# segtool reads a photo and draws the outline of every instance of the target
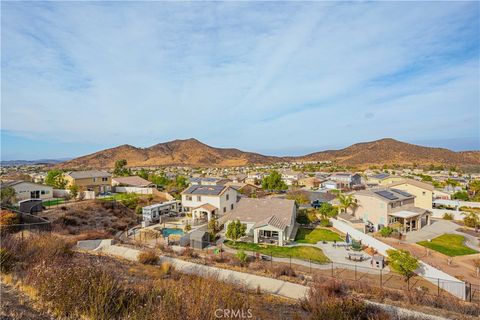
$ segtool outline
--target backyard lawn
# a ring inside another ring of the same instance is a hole
[[[295,237],[295,241],[299,243],[310,243],[314,244],[320,241],[343,241],[343,239],[336,233],[328,229],[324,228],[309,229],[303,228],[299,228]]]
[[[324,264],[331,261],[326,257],[321,249],[315,247],[307,246],[284,247],[272,245],[264,245],[237,241],[236,243],[227,239],[224,243],[228,247],[239,250],[250,251],[258,252],[265,255],[271,255],[274,257],[285,258],[289,258],[290,256],[295,259],[299,259],[307,261],[311,260],[313,262]]]
[[[42,202],[43,206],[48,207],[48,206],[52,206],[61,204],[65,202],[65,200],[61,198],[57,199],[55,199],[49,200]]]
[[[445,234],[428,241],[423,241],[416,243],[418,244],[431,249],[439,252],[448,256],[458,256],[463,255],[474,254],[478,252],[464,245],[465,237],[460,235],[452,234]]]

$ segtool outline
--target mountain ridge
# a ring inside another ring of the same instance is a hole
[[[345,148],[336,150],[326,150],[312,153],[301,156],[270,156],[252,152],[248,152],[233,148],[218,148],[210,146],[194,138],[178,139],[156,144],[145,148],[141,148],[126,144],[103,150],[60,163],[56,167],[63,168],[113,168],[116,160],[126,159],[129,167],[146,167],[175,165],[184,166],[212,166],[227,167],[257,164],[271,164],[277,162],[310,161],[335,161],[340,164],[360,167],[389,164],[410,165],[414,163],[421,165],[433,164],[438,165],[467,166],[480,166],[480,151],[467,151],[457,152],[444,148],[426,147],[399,141],[391,138],[386,138],[373,141],[357,143]]]

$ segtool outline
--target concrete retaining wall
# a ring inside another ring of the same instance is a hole
[[[464,300],[466,299],[466,285],[465,283],[446,273],[423,262],[420,262],[420,266],[416,271],[417,274],[428,281],[438,286],[448,292]],[[381,254],[387,256],[386,251],[394,248],[364,233],[355,229],[348,224],[335,219],[330,219],[333,227],[344,233],[348,233],[350,235],[356,240],[361,240],[362,243],[375,249]]]
[[[115,192],[120,193],[126,193],[145,194],[153,194],[153,188],[145,187],[147,188],[133,187],[126,187],[116,186],[115,188]]]

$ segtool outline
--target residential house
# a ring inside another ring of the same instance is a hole
[[[405,179],[395,182],[388,185],[389,188],[393,188],[405,191],[415,196],[414,204],[416,208],[417,207],[422,208],[428,210],[432,210],[432,205],[434,188],[433,185],[423,182],[412,179]]]
[[[330,180],[326,180],[328,181],[323,182],[322,186],[325,188],[329,190],[336,190],[341,189],[341,183],[340,183],[336,181]]]
[[[242,223],[246,225],[246,236],[255,243],[270,243],[282,246],[295,237],[294,230],[296,215],[296,208],[295,201],[291,200],[276,198],[264,198],[260,199],[252,198],[242,198],[238,203],[236,208],[228,215],[228,219],[225,225],[225,230],[227,229],[230,222],[238,220]]]
[[[371,175],[367,177],[367,183],[371,185],[388,186],[389,184],[403,180],[406,178],[399,176],[394,176],[387,173],[381,173]]]
[[[215,185],[222,186],[226,184],[226,183],[230,181],[228,179],[212,177],[198,177],[194,178],[190,178],[190,184],[193,185]]]
[[[96,195],[105,193],[111,191],[112,177],[110,173],[104,171],[94,170],[90,170],[86,171],[73,171],[65,173],[64,177],[67,182],[67,187],[74,185],[78,186],[80,190],[85,191],[94,191]]]
[[[155,186],[156,185],[149,181],[138,176],[130,176],[126,177],[114,177],[110,180],[112,181],[112,186],[134,187],[140,188],[155,187]]]
[[[245,178],[245,183],[249,183],[252,184],[257,185],[261,184],[262,181],[265,176],[265,173],[259,172],[250,172],[252,173],[248,173],[246,179]]]
[[[289,186],[298,184],[299,180],[303,178],[304,178],[304,174],[300,172],[290,171],[285,171],[281,173],[282,179],[288,187]]]
[[[337,187],[334,189],[351,189],[362,184],[361,177],[359,174],[347,173],[333,173],[328,179],[337,183]]]
[[[213,215],[218,217],[227,213],[234,209],[238,201],[238,192],[233,188],[228,186],[208,185],[192,185],[181,193],[182,203],[185,212],[191,213],[194,220],[200,219],[202,220],[206,218],[209,221]]]
[[[248,175],[244,174],[239,173],[241,174],[232,175],[228,176],[228,179],[235,183],[244,183],[247,176]]]
[[[298,184],[301,186],[303,186],[310,189],[318,188],[322,182],[323,181],[315,177],[303,177],[305,178],[301,178],[298,180]]]
[[[241,194],[249,197],[253,194],[256,194],[262,191],[262,188],[256,185],[251,184],[247,183],[243,183],[237,182],[238,183],[233,182],[229,182],[225,184],[225,186],[229,186],[233,188],[239,192]]]
[[[417,230],[431,222],[431,212],[425,209],[421,208],[415,206],[415,196],[405,191],[393,188],[381,188],[383,189],[365,190],[361,190],[354,193],[356,206],[352,211],[351,215],[347,215],[343,214],[338,218],[349,222],[348,216],[355,220],[362,219],[367,226],[372,226],[374,231],[397,222],[401,224],[403,232],[407,232]]]
[[[14,181],[5,181],[0,184],[0,189],[11,187],[15,190],[15,197],[16,201],[21,201],[29,199],[43,199],[41,200],[51,199],[53,196],[53,187],[26,181],[18,180]]]

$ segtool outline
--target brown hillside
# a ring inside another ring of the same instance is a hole
[[[121,159],[126,159],[129,167],[144,166],[178,165],[199,166],[239,166],[251,164],[255,164],[274,163],[281,158],[260,155],[255,153],[245,152],[235,149],[231,149],[215,148],[202,143],[195,139],[188,139],[186,140],[175,140],[170,142],[162,143],[146,148],[138,148],[128,145],[124,145],[114,148],[108,149],[61,163],[58,167],[63,168],[113,168],[116,160]]]
[[[340,150],[331,150],[314,153],[301,157],[296,160],[311,161],[320,161],[335,160],[341,164],[356,166],[379,165],[385,164],[390,165],[397,164],[402,165],[410,165],[414,163],[421,165],[435,164],[440,165],[447,165],[470,166],[480,165],[480,152],[476,151],[462,152],[456,152],[442,148],[425,147],[402,142],[389,138],[371,142],[359,143]]]
[[[283,157],[265,156],[260,154],[241,151],[236,149],[215,148],[202,143],[196,139],[178,140],[159,144],[146,148],[139,148],[129,145],[125,145],[101,151],[58,164],[58,168],[113,168],[116,160],[126,159],[129,167],[173,165],[198,166],[239,166],[253,164],[268,164],[283,161],[321,161],[334,160],[341,164],[362,167],[366,167],[370,165],[396,164],[410,165],[414,163],[421,165],[437,164],[457,166],[480,166],[480,151],[455,152],[447,149],[426,147],[410,144],[387,138],[371,142],[359,143],[340,150],[331,150],[314,153],[299,157]]]

